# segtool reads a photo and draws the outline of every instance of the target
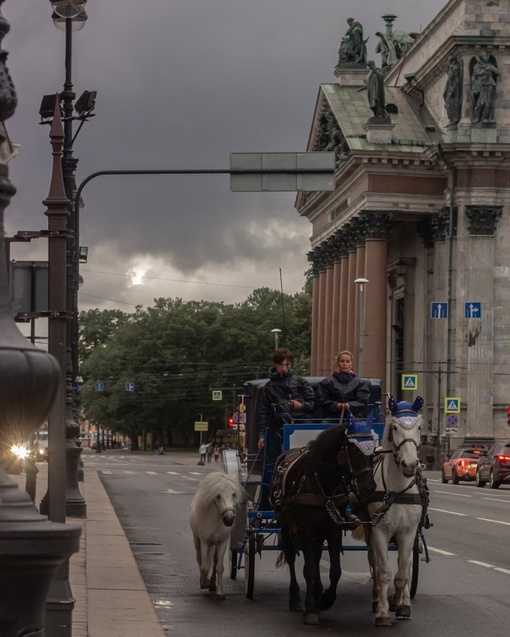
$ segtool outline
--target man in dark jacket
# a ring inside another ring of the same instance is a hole
[[[281,439],[279,431],[285,421],[290,422],[296,419],[309,418],[315,406],[315,399],[313,387],[303,378],[295,374],[292,370],[293,354],[288,348],[278,348],[273,355],[274,366],[269,370],[269,382],[265,385],[261,396],[258,413],[259,437],[259,450],[266,446],[265,453],[266,457],[276,458],[282,453],[281,444]]]
[[[334,372],[332,376],[321,381],[317,387],[316,396],[318,404],[322,407],[325,418],[339,418],[342,412],[350,411],[355,417],[364,415],[369,403],[370,390],[366,382],[360,378],[352,371],[353,363],[353,355],[347,351],[342,351],[337,358],[338,371]]]

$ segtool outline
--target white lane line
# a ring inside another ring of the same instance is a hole
[[[172,475],[179,475],[179,473],[174,471],[168,471],[165,473]]]
[[[498,520],[489,519],[485,518],[476,518],[477,520],[490,522],[510,526],[510,522],[506,522]]]
[[[178,494],[182,494],[186,492],[171,490],[173,489],[167,489],[161,493]]]
[[[112,475],[112,471],[106,470],[102,470],[102,473],[105,475]]]
[[[510,500],[506,500],[496,497],[490,498],[492,497],[482,497],[482,499],[490,501],[493,501],[506,503],[510,503]]]
[[[510,575],[510,570],[501,567],[497,567],[491,564],[486,563],[474,560],[467,560],[467,562],[476,565],[492,570],[506,574]]]
[[[151,475],[158,475],[158,472],[151,471],[147,471],[144,473]]]
[[[439,493],[443,494],[452,495],[459,497],[473,498],[472,497],[471,495],[470,495],[452,492],[441,491],[439,490],[435,490],[434,493]]]
[[[429,510],[437,512],[455,515],[463,517],[467,517],[467,514],[465,514],[457,512],[444,510],[435,508],[429,507]]]
[[[134,474],[135,472],[131,470],[124,470],[124,473],[127,474]]]
[[[190,473],[193,475],[201,475],[199,476],[204,475],[201,472],[191,471]]]
[[[446,556],[456,556],[456,554],[447,551],[432,547],[429,546],[427,547],[430,552],[438,553],[438,554]]]
[[[467,562],[472,564],[480,566],[486,568],[490,569],[494,569],[495,567],[494,565],[487,563],[479,561],[473,560],[467,560]]]

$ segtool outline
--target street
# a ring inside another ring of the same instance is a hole
[[[205,473],[218,467],[215,463],[197,466],[198,456],[179,454],[156,456],[117,451],[99,454],[83,453],[84,464],[96,467],[127,536],[161,623],[169,635],[205,637],[261,633],[294,636],[335,632],[345,635],[362,635],[373,629],[373,615],[371,611],[371,587],[365,551],[349,551],[348,547],[356,544],[347,534],[345,541],[346,550],[342,560],[343,573],[338,588],[338,598],[333,608],[322,614],[320,627],[303,626],[301,614],[287,611],[287,568],[275,568],[277,551],[262,551],[262,557],[256,559],[254,600],[245,598],[243,571],[239,572],[235,581],[230,579],[227,562],[225,581],[226,601],[217,601],[214,595],[199,589],[198,574],[188,517],[190,500]],[[430,518],[434,526],[425,533],[431,559],[429,563],[421,562],[417,594],[413,602],[411,623],[395,620],[390,631],[404,635],[411,629],[422,637],[460,635],[474,637],[480,634],[504,635],[507,631],[507,593],[510,582],[510,557],[506,549],[510,519],[510,486],[503,486],[498,490],[476,488],[474,483],[441,484],[438,472],[427,472],[431,494]],[[324,555],[324,574],[328,572]]]

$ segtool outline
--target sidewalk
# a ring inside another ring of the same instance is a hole
[[[139,571],[128,541],[95,469],[84,467],[84,483],[80,482],[80,489],[87,505],[87,519],[67,518],[67,524],[81,526],[80,551],[70,557],[70,582],[72,594],[76,601],[73,614],[72,637],[165,637],[164,632]],[[40,471],[37,478],[36,506],[47,491],[47,474],[46,465],[39,465]]]

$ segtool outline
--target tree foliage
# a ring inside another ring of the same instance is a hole
[[[264,287],[252,293],[244,302],[233,305],[223,303],[162,298],[156,299],[154,306],[146,309],[138,308],[134,314],[128,315],[118,311],[91,310],[80,317],[80,335],[81,373],[84,379],[81,401],[85,416],[90,422],[134,438],[145,430],[172,440],[172,434],[177,428],[185,438],[192,434],[195,420],[208,420],[210,431],[224,428],[226,420],[234,410],[245,381],[267,376],[274,344],[273,328],[282,329],[278,345],[289,347],[295,354],[294,367],[298,373],[309,373],[311,318],[311,296],[304,292],[290,296]],[[211,399],[211,389],[223,389],[223,401],[217,402]],[[94,391],[97,380],[104,384],[104,391]],[[134,383],[134,392],[126,391],[126,383]]]

